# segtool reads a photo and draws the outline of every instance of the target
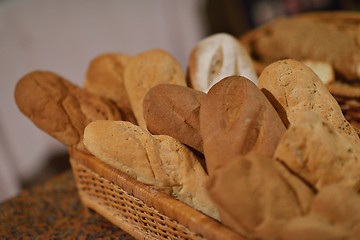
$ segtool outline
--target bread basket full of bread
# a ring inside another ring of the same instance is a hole
[[[218,33],[199,40],[189,55],[187,69],[183,70],[175,58],[163,49],[152,49],[133,55],[117,52],[102,53],[90,60],[83,85],[79,87],[55,72],[36,70],[26,74],[18,82],[15,89],[15,98],[18,109],[38,127],[62,143],[67,147],[80,198],[83,205],[95,211],[137,239],[206,239],[210,240],[243,239],[360,239],[360,14],[349,12],[326,12],[305,14],[278,18],[241,36]]]

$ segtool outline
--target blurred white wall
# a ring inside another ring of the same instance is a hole
[[[204,0],[60,0],[0,0],[0,151],[0,202],[18,193],[20,189],[20,180],[32,177],[41,167],[49,155],[54,151],[65,150],[64,146],[34,126],[32,122],[20,113],[14,101],[13,93],[16,82],[25,74],[34,70],[50,70],[58,73],[78,85],[82,84],[87,66],[90,60],[98,54],[111,51],[134,54],[154,48],[162,48],[171,53],[181,64],[185,72],[189,51],[205,34],[202,12]]]

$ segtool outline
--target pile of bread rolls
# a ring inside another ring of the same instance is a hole
[[[120,53],[104,53],[90,61],[83,86],[77,86],[55,73],[40,71],[31,72],[18,81],[15,91],[15,100],[20,110],[37,126],[67,146],[92,155],[143,183],[169,194],[250,239],[360,239],[360,139],[356,130],[343,115],[343,110],[329,90],[328,85],[314,67],[303,61],[305,57],[298,52],[291,56],[256,55],[248,47],[254,45],[224,33],[220,33],[208,37],[198,42],[191,51],[186,74],[182,70],[177,60],[164,50],[154,49],[131,56]],[[334,57],[334,62],[327,62],[325,66],[346,71]],[[282,19],[287,29],[295,29],[298,25],[290,19]],[[309,54],[305,60],[326,61],[317,57],[325,54]],[[314,22],[314,30],[320,21],[314,17],[307,17],[308,24]],[[304,43],[302,50],[306,51],[310,43],[297,40],[297,44]],[[360,63],[355,57],[346,60],[356,65]],[[267,36],[272,32],[257,30]]]
[[[287,58],[295,59],[304,63],[313,69],[320,77],[326,85],[329,90],[339,103],[346,118],[359,133],[360,131],[360,116],[359,112],[360,106],[360,39],[359,35],[360,15],[358,12],[347,12],[338,11],[334,12],[319,12],[302,14],[289,17],[280,17],[243,35],[238,38],[249,53],[256,67],[258,73],[262,72],[267,65],[275,61]]]

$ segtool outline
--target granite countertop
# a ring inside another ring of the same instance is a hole
[[[115,239],[131,240],[135,239],[95,212],[84,207],[81,203],[77,193],[75,182],[71,170],[69,170],[43,184],[23,191],[18,196],[0,204],[0,239]]]

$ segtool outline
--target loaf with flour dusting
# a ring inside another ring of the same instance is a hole
[[[200,163],[194,154],[185,146],[178,141],[171,137],[166,135],[152,135],[142,128],[127,121],[99,121],[91,122],[86,128],[84,135],[84,142],[87,149],[95,156],[102,161],[134,178],[143,183],[151,185],[160,190],[168,193],[180,200],[214,218],[219,219],[217,209],[215,205],[209,197],[205,187],[208,176]]]

